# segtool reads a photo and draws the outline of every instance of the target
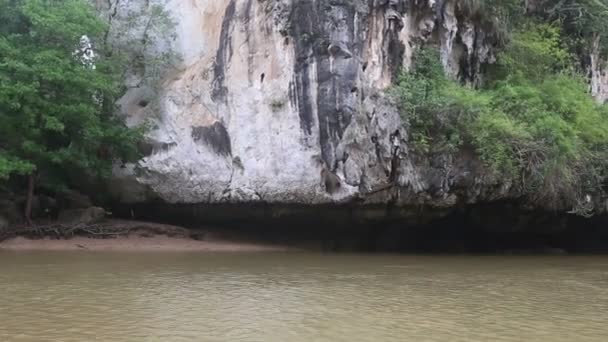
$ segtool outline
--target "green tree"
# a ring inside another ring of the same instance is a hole
[[[123,88],[121,74],[124,67],[118,54],[110,54],[103,45],[95,46],[95,55],[89,48],[87,39],[93,42],[102,42],[106,27],[87,0],[0,0],[0,179],[18,175],[26,176],[28,183],[25,219],[30,225],[32,198],[37,187],[59,188],[66,185],[68,170],[78,170],[96,176],[108,176],[113,163],[120,159],[131,159],[137,156],[136,143],[141,137],[141,130],[130,130],[113,114],[117,112],[114,104]]]
[[[567,35],[567,43],[579,54],[583,55],[593,48],[594,40],[598,39],[601,43],[600,48],[605,55],[608,49],[608,0],[539,0],[534,9],[536,14],[541,18],[547,21],[560,23],[562,27]]]

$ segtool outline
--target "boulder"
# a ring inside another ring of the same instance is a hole
[[[91,200],[88,196],[81,193],[73,190],[68,191],[64,192],[59,196],[60,202],[62,208],[71,209],[85,209],[89,208],[93,206],[93,204]]]
[[[16,223],[20,222],[23,216],[17,205],[14,201],[8,200],[0,200],[0,217],[4,218],[7,222],[12,223]]]
[[[0,232],[7,230],[9,227],[9,221],[2,216],[0,216]]]
[[[62,211],[59,215],[59,221],[66,223],[75,224],[91,224],[96,223],[104,219],[106,215],[106,211],[102,208],[98,207],[90,207],[85,209],[74,209],[66,210]]]

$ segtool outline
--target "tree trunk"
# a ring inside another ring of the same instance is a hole
[[[35,182],[35,176],[32,172],[28,177],[27,201],[26,203],[24,215],[25,217],[25,222],[27,226],[31,226],[32,224],[31,214],[32,210]]]

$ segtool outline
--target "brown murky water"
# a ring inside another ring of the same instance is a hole
[[[72,252],[0,252],[0,341],[310,341],[608,341],[608,257],[472,257],[364,256],[266,253],[247,254]]]

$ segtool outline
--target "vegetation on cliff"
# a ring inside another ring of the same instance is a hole
[[[594,211],[591,195],[599,195],[608,175],[608,107],[595,102],[588,90],[585,66],[581,67],[580,58],[591,51],[581,49],[599,36],[603,24],[608,23],[608,13],[599,11],[596,7],[604,8],[606,1],[562,1],[563,6],[543,7],[548,9],[518,20],[508,32],[508,37],[495,65],[491,66],[484,78],[485,82],[476,89],[467,87],[446,78],[437,51],[431,46],[424,47],[415,54],[412,69],[400,75],[395,91],[404,117],[409,125],[411,142],[418,154],[451,153],[464,146],[472,146],[492,172],[506,184],[512,183],[519,186],[519,191],[530,201],[555,208],[572,208],[578,215],[591,215]],[[572,13],[577,8],[578,17]]]

